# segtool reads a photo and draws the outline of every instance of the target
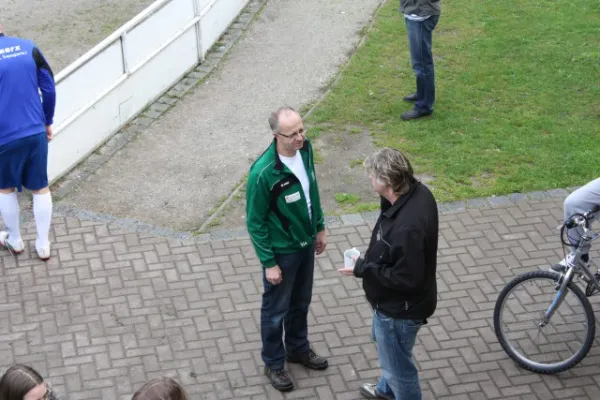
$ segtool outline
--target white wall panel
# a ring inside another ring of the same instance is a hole
[[[129,68],[133,68],[141,62],[164,43],[172,37],[183,27],[194,18],[194,12],[193,1],[189,0],[173,0],[139,25],[127,33],[126,46],[126,51]]]
[[[206,15],[201,19],[200,24],[201,37],[203,56],[220,37],[231,23],[232,23],[243,8],[247,4],[248,0],[222,0],[216,2],[208,11]]]
[[[136,72],[128,77],[125,81],[67,127],[51,142],[49,154],[49,178],[52,182],[74,166],[117,131],[128,121],[149,105],[152,101],[179,80],[183,75],[196,65],[196,38],[193,27],[176,40],[167,48]]]
[[[79,69],[74,72],[57,85],[57,105],[55,115],[55,124],[59,125],[71,115],[97,98],[97,96],[117,81],[123,73],[122,55],[120,42],[118,41],[108,47]]]

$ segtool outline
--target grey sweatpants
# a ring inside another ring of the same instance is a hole
[[[565,221],[574,214],[578,213],[582,214],[590,210],[596,205],[600,205],[600,178],[594,179],[570,194],[564,201],[564,219]],[[577,228],[578,229],[572,229],[568,232],[569,240],[575,246],[579,241],[583,233],[581,229]]]

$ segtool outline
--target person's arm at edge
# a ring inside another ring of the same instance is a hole
[[[269,191],[267,186],[256,174],[251,171],[248,178],[246,192],[246,202],[247,226],[248,232],[257,255],[264,269],[269,268],[276,265],[275,255],[272,248],[272,245],[268,230],[269,198]]]

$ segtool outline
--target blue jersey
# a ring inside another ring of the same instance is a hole
[[[33,42],[24,39],[0,35],[0,145],[46,131],[46,126],[53,123],[56,96],[53,72],[42,54]],[[42,96],[40,100],[40,91]]]

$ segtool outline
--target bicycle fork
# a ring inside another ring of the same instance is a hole
[[[542,327],[546,326],[555,312],[562,303],[567,293],[568,285],[571,281],[575,272],[574,273],[574,268],[569,268],[566,274],[559,279],[557,286],[559,288],[557,293],[553,300],[553,302],[545,313],[542,319],[539,323],[539,326]]]

